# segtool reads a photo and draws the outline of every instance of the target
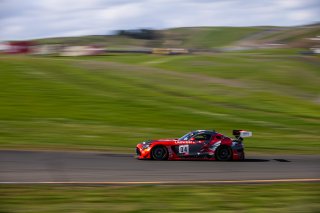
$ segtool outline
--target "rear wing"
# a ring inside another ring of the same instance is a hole
[[[233,130],[233,135],[237,138],[251,137],[252,136],[252,132],[243,130]]]

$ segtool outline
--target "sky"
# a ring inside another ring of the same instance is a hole
[[[102,35],[111,34],[120,29],[138,29],[142,28],[155,29],[162,29],[180,27],[203,26],[264,26],[268,25],[281,26],[294,26],[314,23],[320,21],[320,0],[0,0],[0,40],[21,40],[38,38],[71,36],[90,35]]]

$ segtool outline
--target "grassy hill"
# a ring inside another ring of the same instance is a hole
[[[165,30],[158,30],[156,31],[158,38],[154,40],[136,39],[125,36],[115,35],[108,35],[104,36],[100,35],[73,37],[50,38],[37,40],[35,41],[41,44],[61,44],[74,45],[97,44],[112,48],[121,47],[173,47],[196,48],[211,48],[224,46],[243,38],[254,33],[262,31],[265,28],[255,27],[191,27],[189,28],[177,28]]]
[[[156,30],[157,38],[153,40],[136,39],[125,36],[115,35],[96,35],[76,37],[67,37],[55,38],[39,39],[35,41],[41,44],[57,44],[75,45],[98,44],[110,48],[146,47],[171,47],[192,48],[209,49],[235,45],[261,46],[261,45],[277,43],[285,44],[292,47],[307,47],[311,45],[306,39],[312,37],[319,36],[320,32],[320,27],[319,23],[314,25],[294,27],[275,27],[271,26],[255,27],[193,27],[177,28],[161,30]]]
[[[320,153],[319,139],[320,116],[319,97],[319,57],[311,56],[306,57],[289,53],[261,51],[244,53],[224,53],[208,55],[160,56],[154,55],[111,55],[92,57],[82,57],[68,58],[58,57],[0,56],[0,148],[94,149],[132,151],[136,143],[151,138],[159,138],[178,137],[188,131],[196,129],[214,129],[230,136],[232,129],[246,129],[254,131],[254,137],[247,139],[247,147],[249,151],[265,152]]]

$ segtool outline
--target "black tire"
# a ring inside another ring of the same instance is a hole
[[[219,147],[218,147],[215,153],[216,153],[215,156],[218,161],[228,161],[232,160],[232,151],[230,147],[225,146],[221,146]]]
[[[153,148],[152,151],[152,158],[155,160],[166,160],[168,157],[168,152],[166,148],[162,146],[157,146]]]
[[[242,161],[246,160],[245,159],[245,154],[244,151],[241,155],[239,160]]]

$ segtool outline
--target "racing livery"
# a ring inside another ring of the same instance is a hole
[[[245,156],[243,142],[243,138],[252,136],[252,132],[241,130],[233,130],[233,134],[236,138],[230,138],[213,130],[198,130],[190,132],[178,139],[168,139],[150,140],[137,144],[136,149],[137,159],[171,160],[217,160],[221,161],[238,160],[244,160]]]

